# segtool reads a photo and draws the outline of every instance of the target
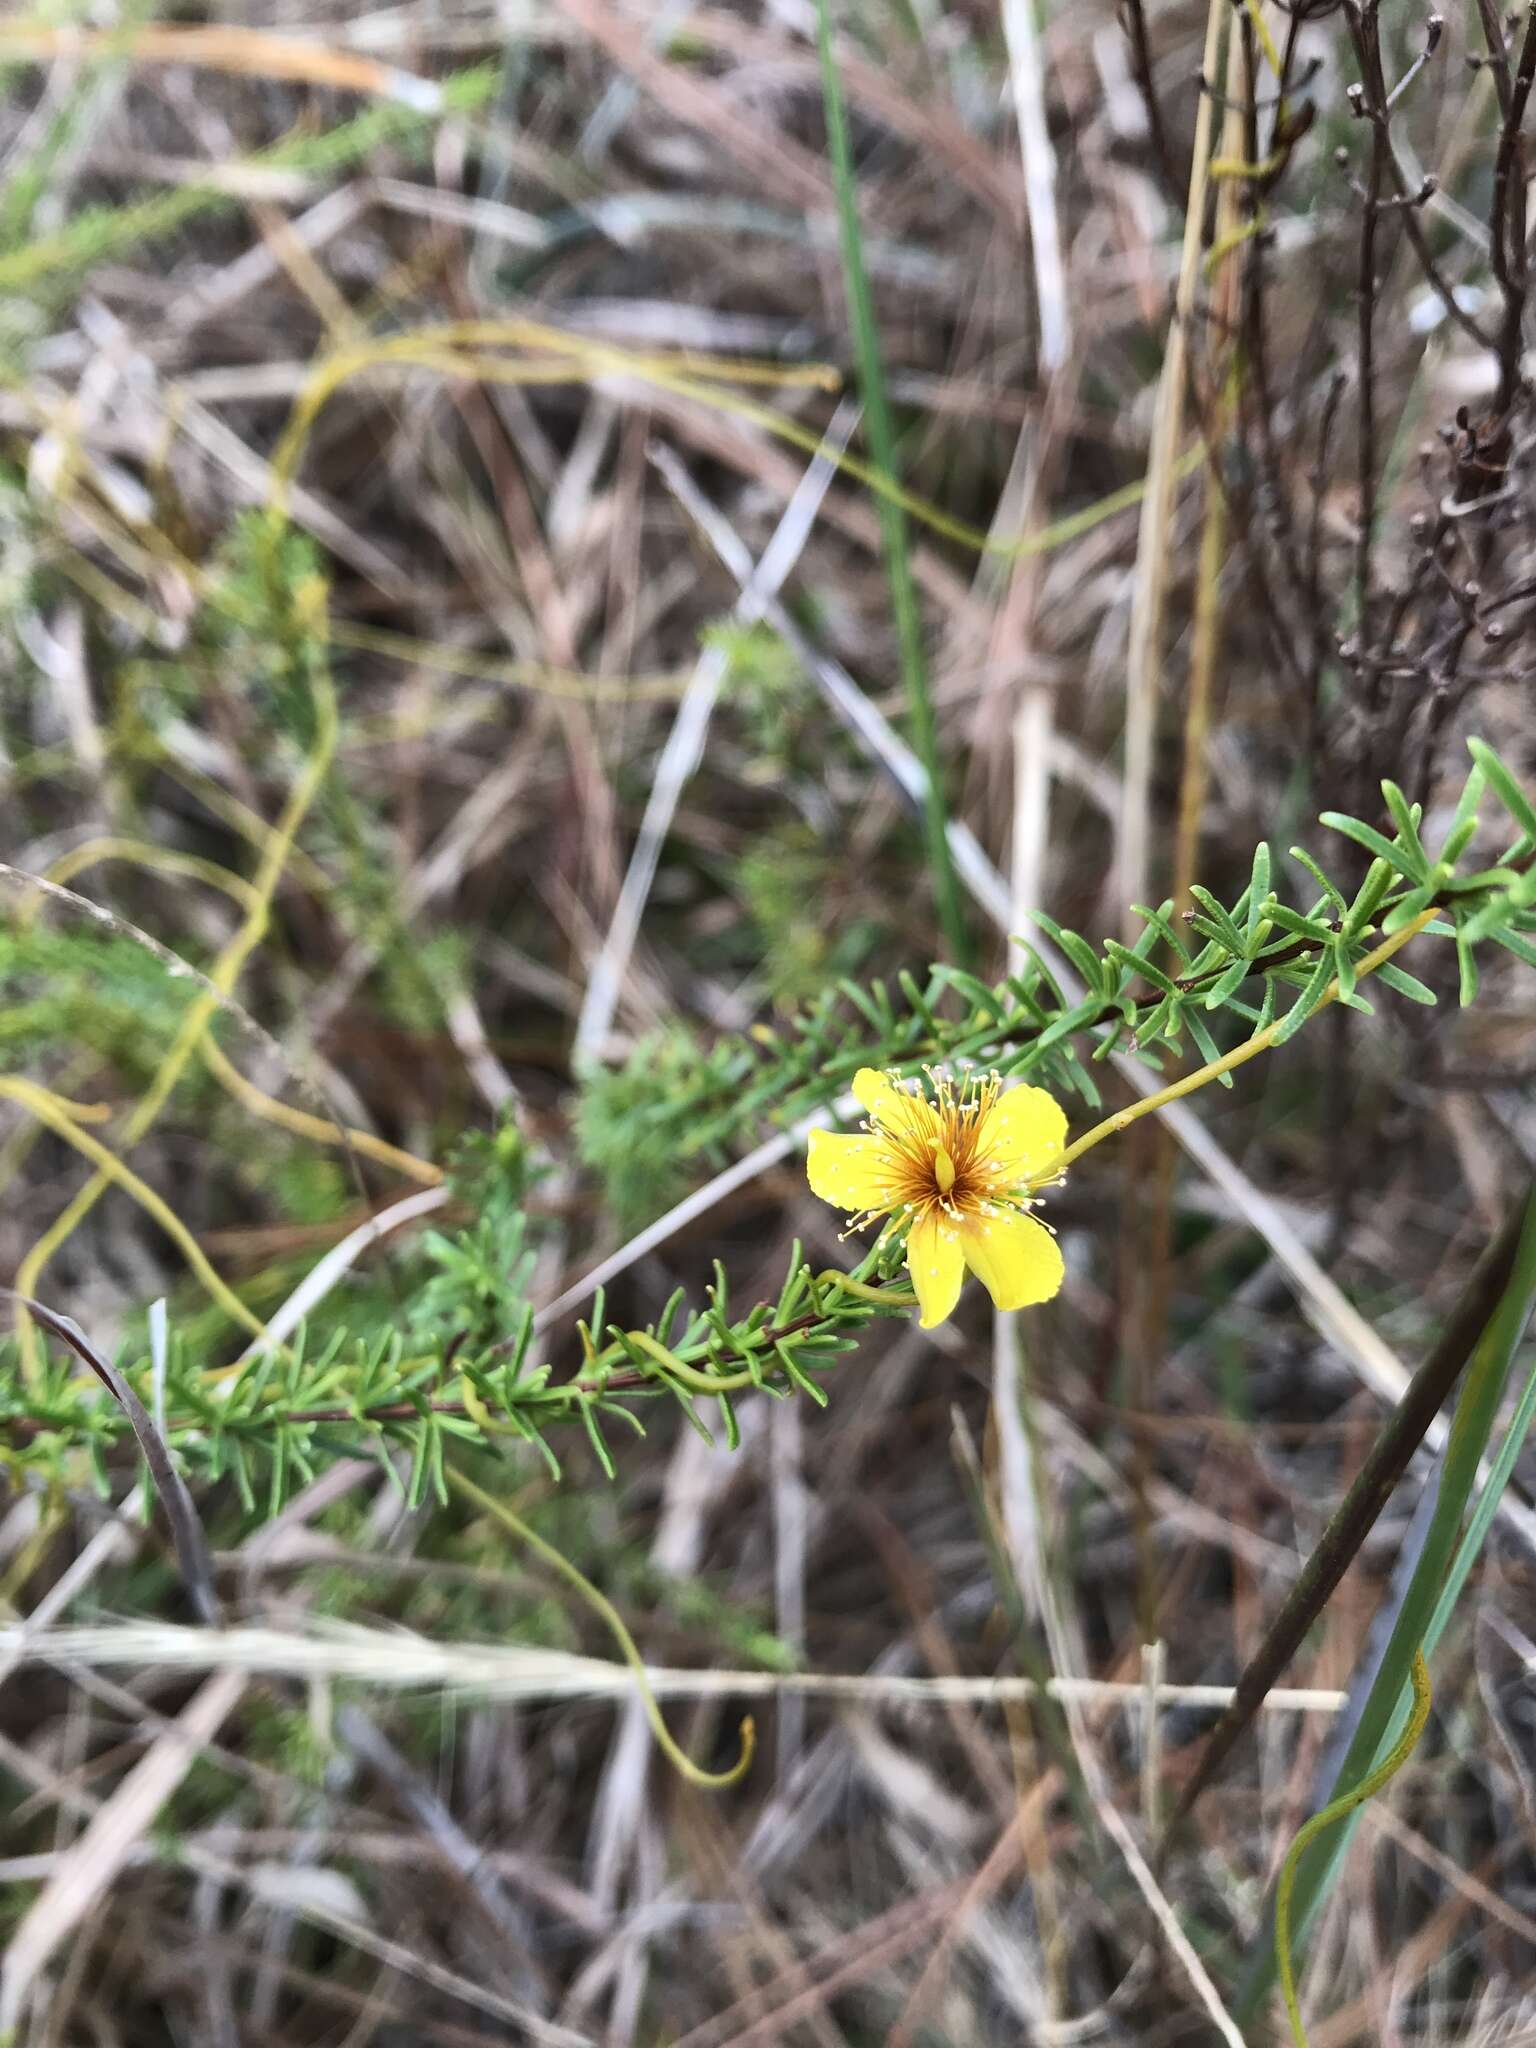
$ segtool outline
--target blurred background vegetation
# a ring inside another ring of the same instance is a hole
[[[1250,1735],[1153,1872],[1149,1860],[1209,1729],[1400,1392],[1521,1202],[1536,1151],[1529,919],[1481,949],[1416,940],[1400,978],[1201,1095],[1184,1138],[1150,1122],[1085,1158],[1050,1200],[1069,1280],[1050,1308],[996,1320],[977,1289],[939,1331],[794,1289],[856,1255],[806,1187],[793,1131],[867,1057],[1008,1044],[1067,1097],[1075,1133],[1132,1095],[1107,1053],[1158,1053],[1169,1079],[1272,1015],[1239,975],[1202,1042],[1159,1043],[1163,935],[1275,891],[1343,936],[1280,963],[1314,1000],[1351,945],[1346,906],[1405,832],[1387,778],[1434,850],[1453,827],[1477,737],[1527,789],[1536,773],[1526,143],[1536,9],[1462,0],[1441,18],[1367,0],[751,0],[76,7],[0,21],[0,1273],[123,1366],[192,1485],[183,1512],[143,1472],[127,1415],[54,1328],[21,1323],[0,1360],[0,2032],[39,2043],[1196,2044],[1283,2036],[1263,1964],[1267,1891],[1295,1829],[1332,1782],[1429,1525],[1435,1466],[1412,1467]],[[1431,1729],[1362,1826],[1306,1946],[1312,2041],[1536,2042],[1535,1523],[1521,1461],[1439,1648]],[[596,1371],[653,1394],[629,1331],[704,1332],[714,1310],[815,1337],[773,1369],[827,1405],[747,1389],[727,1418],[560,1394]],[[1041,1047],[1043,985],[1018,939],[1065,926],[1112,982],[1092,1034]],[[727,1771],[755,1714],[752,1767],[720,1792],[659,1755],[613,1635],[628,1628],[695,1766]],[[1523,815],[1504,787],[1467,865],[1498,862]],[[1528,904],[1529,845],[1497,886]]]

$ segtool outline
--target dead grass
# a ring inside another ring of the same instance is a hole
[[[262,1322],[395,1315],[417,1231],[451,1196],[420,1187],[464,1133],[512,1115],[553,1167],[536,1192],[540,1335],[569,1355],[594,1270],[638,1319],[724,1260],[745,1301],[778,1284],[789,1239],[841,1256],[786,1139],[744,1132],[737,1162],[655,1162],[642,1233],[576,1154],[577,1070],[679,1020],[704,1037],[766,1023],[825,976],[919,970],[942,949],[916,810],[878,505],[863,464],[811,6],[412,5],[383,11],[245,6],[105,40],[52,23],[0,27],[0,758],[6,863],[32,875],[104,836],[187,859],[90,867],[68,885],[194,963],[260,1028],[221,1041],[285,1126],[192,1067],[131,1157]],[[227,1491],[203,1503],[229,1619],[262,1654],[192,1650],[166,1544],[128,1487],[0,1497],[2,2023],[30,2043],[417,2043],[1176,2043],[1223,2039],[1273,1869],[1310,1802],[1429,1467],[1403,1488],[1262,1726],[1156,1877],[1151,1831],[1193,1769],[1199,1738],[1536,1154],[1528,982],[1497,972],[1465,1018],[1433,954],[1442,1007],[1331,1021],[1171,1123],[1161,1152],[1099,1149],[1057,1203],[1071,1279],[1059,1304],[994,1331],[977,1302],[932,1337],[889,1323],[834,1378],[831,1410],[748,1403],[738,1453],[709,1449],[665,1411],[610,1486],[578,1447],[557,1494],[534,1457],[513,1466],[519,1507],[605,1588],[639,1638],[689,1752],[724,1766],[751,1698],[763,1741],[744,1785],[708,1795],[670,1776],[587,1613],[462,1509],[410,1512],[372,1461],[339,1464],[263,1525]],[[1376,816],[1381,775],[1443,812],[1471,730],[1530,770],[1535,598],[1525,389],[1523,158],[1505,145],[1520,67],[1466,69],[1484,30],[1470,5],[1391,107],[1423,31],[1349,3],[1298,26],[1281,128],[1250,9],[1014,6],[837,10],[838,48],[960,882],[982,973],[1031,906],[1097,936],[1179,881],[1241,887],[1257,837],[1316,846],[1319,808]],[[1312,1937],[1312,2042],[1536,2039],[1536,1841],[1530,1765],[1532,1518],[1519,1495],[1436,1673],[1436,1721]],[[281,501],[331,577],[335,750],[259,919],[249,900],[300,767],[263,633],[215,604],[239,515]],[[0,1059],[74,1099],[142,1104],[167,1040],[146,980],[124,1005],[7,988]],[[163,1236],[114,1191],[56,1249],[47,1294],[107,1343],[157,1297],[218,1362],[238,1351]],[[78,1191],[86,1167],[12,1105],[0,1130],[0,1263],[9,1277]],[[367,1135],[349,1155],[314,1143],[336,1121]],[[1139,26],[1151,55],[1155,124],[1137,87]],[[1196,92],[1218,58],[1232,109]],[[1263,8],[1282,53],[1299,16]]]

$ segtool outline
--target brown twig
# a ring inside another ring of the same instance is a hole
[[[1529,286],[1525,159],[1523,123],[1536,71],[1536,9],[1529,9],[1518,61],[1506,103],[1495,164],[1490,225],[1490,258],[1503,301],[1503,313],[1497,340],[1499,370],[1498,409],[1507,412],[1513,405],[1521,386],[1520,360],[1523,324]]]
[[[1165,1832],[1162,1854],[1166,1857],[1178,1829],[1228,1757],[1358,1553],[1459,1376],[1509,1280],[1527,1209],[1528,1196],[1513,1206],[1503,1229],[1477,1266],[1436,1342],[1377,1438],[1351,1486],[1240,1679],[1233,1699],[1212,1731]]]
[[[1155,163],[1165,191],[1182,205],[1187,179],[1177,173],[1167,135],[1161,103],[1155,84],[1144,0],[1121,0],[1120,18],[1129,46],[1131,71],[1146,114],[1149,138]]]

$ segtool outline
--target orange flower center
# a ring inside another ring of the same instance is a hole
[[[956,1085],[946,1078],[935,1081],[935,1101],[899,1088],[884,1097],[870,1117],[869,1128],[886,1145],[891,1211],[909,1213],[914,1220],[936,1207],[953,1219],[990,1212],[1013,1195],[1018,1173],[979,1142],[987,1118],[1002,1091],[994,1075]]]

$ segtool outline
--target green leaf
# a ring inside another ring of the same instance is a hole
[[[985,1011],[994,1018],[1001,1014],[1006,1007],[998,991],[990,987],[973,974],[959,968],[945,967],[944,978],[947,984],[968,999],[975,1009]]]
[[[1270,889],[1271,860],[1268,842],[1261,840],[1255,850],[1249,892],[1244,951],[1248,950],[1253,944],[1266,908]]]
[[[670,1334],[677,1315],[686,1298],[686,1289],[679,1285],[668,1299],[655,1326],[654,1333],[658,1342],[664,1345],[670,1341]]]
[[[1207,890],[1198,885],[1191,885],[1190,895],[1205,914],[1205,920],[1211,935],[1230,954],[1241,954],[1244,949],[1244,938],[1227,912]],[[1196,929],[1205,928],[1200,919],[1195,919]]]
[[[1289,849],[1290,856],[1305,868],[1323,890],[1329,902],[1333,905],[1337,916],[1342,917],[1347,908],[1346,899],[1317,862],[1304,848],[1297,846]]]
[[[1067,930],[1043,912],[1029,912],[1031,921],[1042,927],[1073,963],[1091,993],[1101,995],[1108,993],[1109,987],[1102,964],[1080,936]]]
[[[1437,999],[1434,991],[1411,974],[1390,961],[1385,963],[1376,970],[1376,977],[1386,985],[1416,1003],[1427,1006],[1435,1006]]]
[[[1475,816],[1454,823],[1447,836],[1434,869],[1434,874],[1438,879],[1450,874],[1466,848],[1476,836],[1479,822]]]
[[[1140,918],[1156,932],[1176,955],[1188,965],[1191,957],[1188,947],[1172,919],[1172,899],[1167,899],[1156,911],[1140,903],[1131,905],[1132,913]]]
[[[1468,739],[1468,746],[1477,767],[1490,783],[1509,812],[1526,840],[1536,846],[1536,809],[1504,762],[1483,740],[1475,736]]]
[[[866,1021],[877,1036],[884,1037],[885,1031],[880,1013],[875,1004],[859,985],[850,979],[841,979],[837,984],[838,990]]]
[[[1417,859],[1411,850],[1388,841],[1380,832],[1362,821],[1334,811],[1321,813],[1319,822],[1353,840],[1385,863],[1391,872],[1410,875],[1414,880],[1423,881],[1427,872],[1428,862],[1421,854]]]
[[[1333,926],[1321,918],[1302,915],[1277,902],[1269,908],[1268,916],[1279,930],[1314,947],[1325,947],[1332,944],[1338,935]]]
[[[795,1386],[823,1408],[828,1407],[828,1396],[815,1380],[801,1368],[795,1353],[787,1343],[781,1340],[775,1347],[775,1351],[787,1376]]]
[[[1522,878],[1519,871],[1507,865],[1500,864],[1462,876],[1445,879],[1442,885],[1443,893],[1450,896],[1474,894],[1496,889],[1511,894]]]
[[[1524,907],[1520,900],[1523,890],[1511,888],[1496,896],[1493,901],[1476,911],[1461,924],[1461,936],[1470,944],[1477,944],[1496,927],[1507,924],[1517,910]]]
[[[726,1448],[733,1452],[740,1448],[741,1436],[739,1424],[733,1403],[727,1395],[722,1394],[718,1398],[717,1404],[721,1412],[721,1417],[725,1432]]]
[[[1176,999],[1182,994],[1171,977],[1146,957],[1133,952],[1110,938],[1105,945],[1105,954],[1121,968],[1127,981],[1142,977],[1165,994]]]
[[[1484,769],[1476,761],[1474,751],[1474,764],[1468,775],[1457,804],[1447,844],[1448,849],[1452,839],[1475,831],[1478,820],[1478,810],[1487,784]],[[1442,859],[1446,855],[1443,848]]]
[[[1396,901],[1382,918],[1381,925],[1384,935],[1391,935],[1410,923],[1437,900],[1439,889],[1437,884],[1430,883],[1415,889]]]
[[[1460,1003],[1463,1008],[1469,1007],[1475,1000],[1479,985],[1479,974],[1473,949],[1461,934],[1457,933],[1456,944],[1460,977]]]
[[[915,978],[907,969],[903,968],[898,973],[898,983],[911,1009],[922,1021],[929,1030],[936,1030],[936,1023],[923,991],[919,986]]]
[[[668,1380],[685,1420],[706,1445],[711,1449],[716,1448],[716,1440],[712,1432],[697,1411],[691,1394],[672,1381]],[[594,1426],[589,1423],[589,1435]],[[666,1378],[664,1374],[658,1373],[658,1377]]]
[[[1390,861],[1379,858],[1373,862],[1343,923],[1342,937],[1358,937],[1372,922],[1392,886],[1395,877]]]
[[[1488,939],[1508,950],[1527,965],[1536,968],[1536,946],[1505,925],[1491,930],[1487,934]]]
[[[1033,948],[1021,936],[1015,935],[1015,943],[1021,946],[1032,969],[1039,977],[1044,989],[1058,1006],[1065,1004],[1065,997],[1048,965]],[[1039,925],[1053,936],[1060,936],[1052,922],[1040,914],[1026,910],[1022,914],[1032,922]],[[1023,997],[1031,993],[1021,987],[1016,977],[1012,984]]]
[[[1347,943],[1342,941],[1331,948],[1334,976],[1338,983],[1338,999],[1348,1004],[1353,994],[1355,985],[1355,963]]]
[[[1234,961],[1207,993],[1204,999],[1204,1007],[1209,1012],[1219,1008],[1235,990],[1254,971],[1250,961],[1240,957]]]
[[[1301,994],[1280,1025],[1272,1044],[1277,1046],[1288,1042],[1312,1014],[1333,977],[1331,956],[1325,953],[1320,959]]]
[[[407,1486],[407,1503],[412,1510],[418,1510],[424,1505],[431,1487],[433,1449],[437,1434],[434,1417],[429,1413],[423,1413],[419,1424],[411,1434],[412,1464]]]
[[[1216,1042],[1204,1020],[1191,1008],[1185,1013],[1191,1035],[1204,1058],[1208,1063],[1216,1061],[1220,1056]],[[1223,1072],[1216,1076],[1221,1086],[1230,1090],[1235,1084],[1231,1072]]]
[[[1413,856],[1426,873],[1430,865],[1429,856],[1422,843],[1419,828],[1423,813],[1422,804],[1410,804],[1397,784],[1385,779],[1380,786],[1397,831],[1398,841],[1411,851]]]

